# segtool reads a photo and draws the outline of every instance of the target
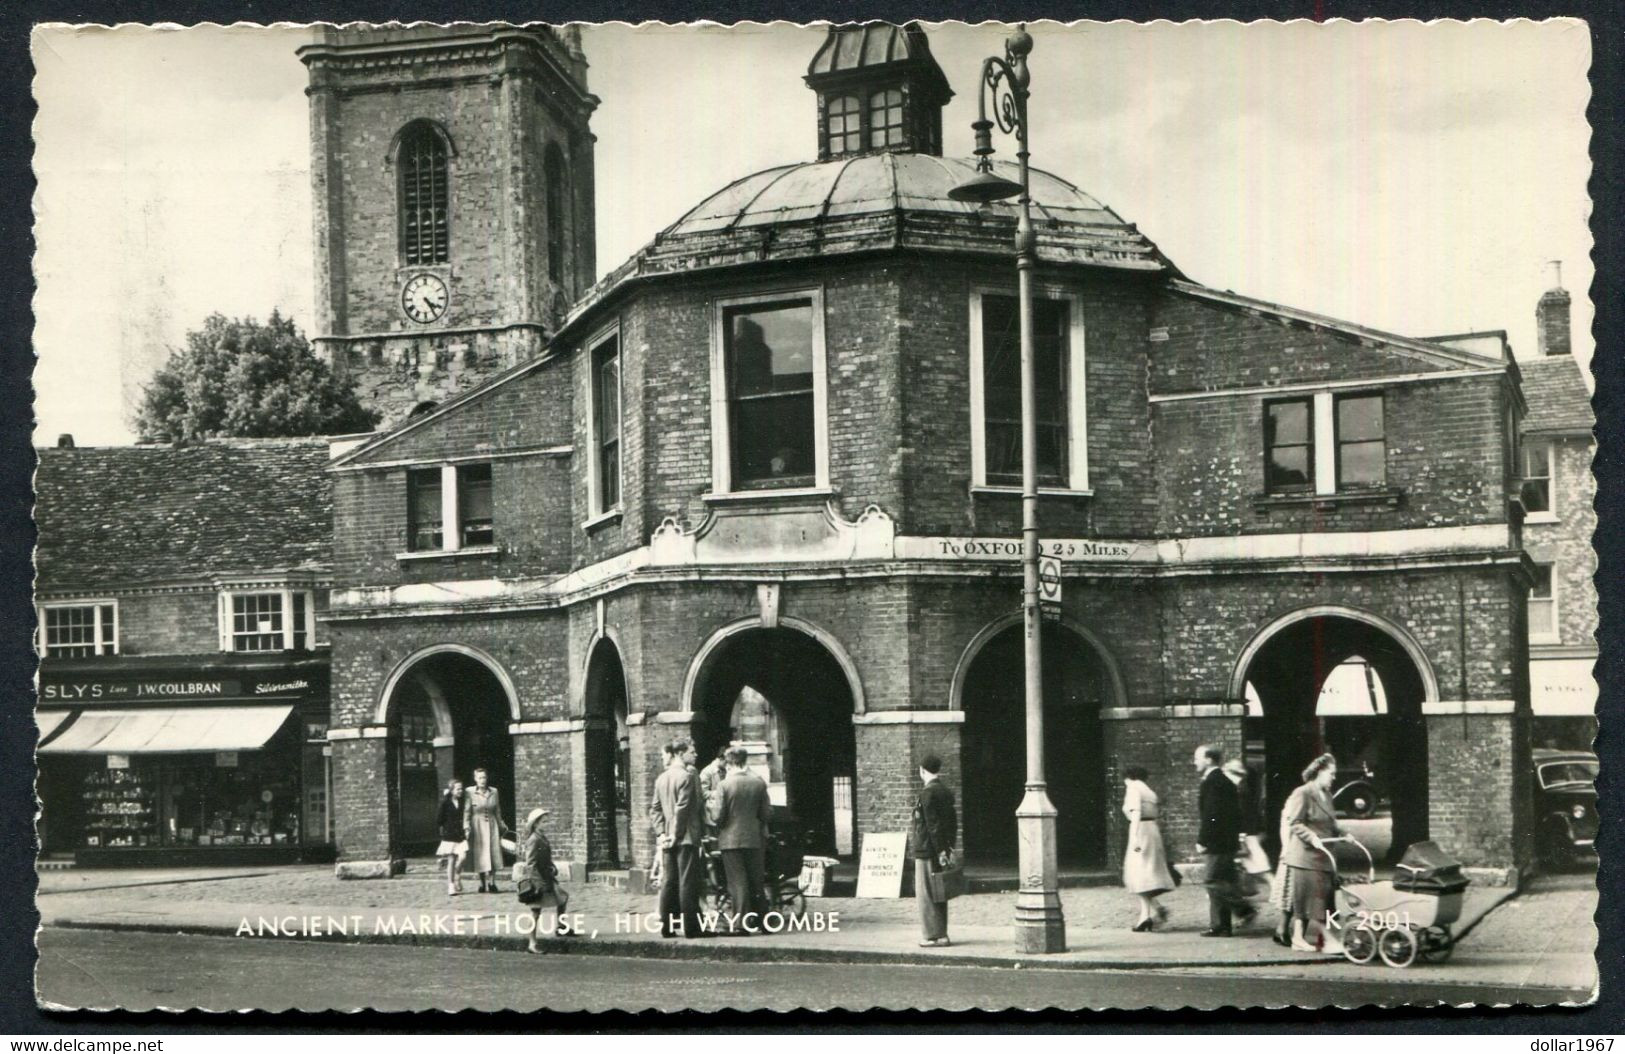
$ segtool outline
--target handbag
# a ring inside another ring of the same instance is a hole
[[[950,901],[966,893],[968,883],[959,859],[950,849],[944,854],[947,858],[947,863],[939,867],[927,869],[927,895],[931,901],[939,903]]]

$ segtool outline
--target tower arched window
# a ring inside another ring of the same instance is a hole
[[[425,120],[408,126],[401,136],[398,150],[400,233],[402,257],[408,265],[446,263],[449,258],[449,189],[447,144],[434,127]]]
[[[829,98],[826,115],[826,124],[829,154],[834,155],[856,152],[862,150],[862,117],[860,100],[855,96],[845,95]]]
[[[562,153],[556,144],[549,143],[544,152],[545,214],[548,276],[554,284],[563,286],[564,278],[567,238],[566,217],[566,168]]]

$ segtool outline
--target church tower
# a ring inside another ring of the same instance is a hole
[[[595,279],[592,112],[599,101],[586,90],[587,65],[576,29],[533,26],[319,28],[316,41],[298,50],[309,74],[317,305],[313,344],[337,374],[353,378],[364,405],[380,414],[382,426],[394,425],[423,404],[440,402],[541,351],[572,303]]]

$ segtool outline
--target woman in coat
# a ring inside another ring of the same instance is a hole
[[[449,781],[439,803],[437,825],[440,841],[435,854],[445,862],[449,896],[461,893],[460,878],[463,861],[468,851],[464,827],[464,789],[462,781],[455,779]]]
[[[532,924],[528,937],[527,951],[532,954],[541,954],[538,936],[542,932],[540,917],[543,910],[552,910],[554,920],[550,931],[560,936],[569,936],[573,931],[559,927],[557,918],[567,907],[569,897],[557,880],[557,868],[553,861],[550,843],[541,829],[540,822],[548,814],[546,809],[535,808],[528,814],[523,829],[523,840],[518,854],[523,867],[517,885],[517,898],[531,910]]]
[[[1288,837],[1283,841],[1282,858],[1288,868],[1292,914],[1290,946],[1297,950],[1342,954],[1341,943],[1323,928],[1327,912],[1332,909],[1337,866],[1324,845],[1325,840],[1341,836],[1330,791],[1336,776],[1336,760],[1329,752],[1315,759],[1302,773],[1304,783],[1291,793],[1283,809],[1282,822]]]
[[[482,768],[476,768],[473,773],[475,785],[466,793],[467,803],[462,817],[471,868],[479,874],[480,892],[497,892],[495,874],[503,862],[501,840],[504,831],[499,790],[488,783],[488,773]]]
[[[1150,932],[1156,923],[1166,921],[1167,911],[1155,898],[1175,887],[1175,881],[1168,864],[1165,846],[1159,825],[1159,798],[1146,782],[1148,773],[1144,767],[1130,766],[1124,772],[1125,795],[1121,809],[1130,822],[1123,867],[1124,886],[1140,900],[1140,915],[1132,930],[1136,932]]]

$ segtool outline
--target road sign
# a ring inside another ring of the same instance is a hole
[[[1060,607],[1062,600],[1062,561],[1059,557],[1041,556],[1039,560],[1039,599],[1042,604]]]

